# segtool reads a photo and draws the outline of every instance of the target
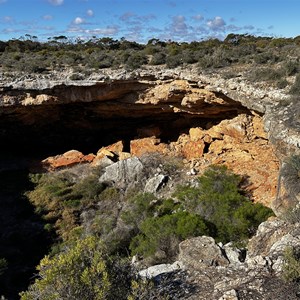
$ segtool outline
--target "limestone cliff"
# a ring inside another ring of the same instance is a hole
[[[23,144],[39,144],[40,148],[53,149],[49,154],[58,154],[71,149],[96,153],[97,149],[120,140],[124,141],[124,152],[128,152],[132,155],[140,155],[146,152],[159,152],[183,156],[191,168],[199,172],[208,165],[214,163],[226,164],[236,172],[249,179],[245,183],[254,200],[270,205],[275,198],[279,166],[279,162],[274,153],[281,159],[297,147],[298,136],[283,122],[278,122],[277,118],[282,115],[282,111],[278,108],[286,96],[273,90],[269,91],[259,87],[248,86],[241,80],[224,80],[218,75],[198,75],[195,69],[186,70],[160,71],[150,68],[132,73],[121,72],[93,75],[84,81],[70,81],[66,77],[19,80],[9,83],[4,83],[0,95],[1,137],[5,144],[17,143],[16,139]],[[85,161],[83,153],[78,162]],[[57,161],[53,165],[61,166]],[[66,165],[72,164],[69,159]]]

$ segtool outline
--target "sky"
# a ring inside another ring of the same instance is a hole
[[[37,36],[39,41],[45,41],[50,37],[63,35],[71,39],[81,38],[85,39],[107,37],[118,39],[123,37],[127,40],[145,43],[153,37],[164,41],[171,40],[181,42],[188,42],[211,38],[223,39],[227,34],[231,33],[278,37],[294,37],[300,35],[300,0],[167,0],[0,0],[0,39],[5,41],[14,38]]]

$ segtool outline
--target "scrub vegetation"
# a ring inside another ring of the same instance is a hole
[[[158,299],[163,299],[168,295],[158,294],[150,280],[146,283],[137,277],[128,258],[135,255],[146,264],[172,262],[177,256],[179,243],[185,239],[196,236],[207,235],[225,243],[231,241],[242,244],[254,234],[259,224],[272,215],[272,211],[260,204],[255,204],[245,197],[239,187],[242,179],[223,166],[211,166],[196,181],[175,187],[172,197],[166,198],[149,193],[142,193],[133,187],[125,192],[109,184],[99,183],[98,178],[103,171],[101,169],[67,170],[31,176],[36,188],[26,195],[47,222],[47,229],[57,236],[57,242],[50,254],[43,259],[38,267],[39,274],[27,291],[21,294],[22,300],[37,299]]]
[[[163,41],[154,38],[149,40],[146,44],[142,44],[124,39],[116,40],[109,37],[98,38],[94,37],[89,40],[72,40],[65,36],[56,36],[48,38],[47,42],[40,42],[37,37],[28,34],[22,37],[4,42],[0,40],[0,65],[4,72],[40,73],[45,74],[72,68],[73,72],[70,76],[70,80],[81,80],[87,77],[92,73],[104,69],[110,68],[115,69],[124,68],[128,70],[133,70],[147,66],[162,65],[168,68],[175,68],[181,66],[196,65],[203,73],[212,71],[238,67],[246,70],[247,76],[250,81],[259,81],[267,83],[281,89],[291,85],[289,90],[292,95],[297,94],[299,90],[299,76],[300,64],[299,60],[300,44],[300,37],[290,38],[276,38],[256,36],[245,34],[230,34],[222,41],[215,39],[210,39],[201,41],[185,42]],[[233,71],[232,76],[238,76]]]

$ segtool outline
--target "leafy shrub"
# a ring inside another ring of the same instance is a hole
[[[208,222],[213,224],[216,229],[215,238],[220,241],[224,242],[244,240],[252,235],[260,223],[264,221],[268,216],[272,215],[272,211],[260,204],[253,204],[239,192],[239,184],[242,178],[232,173],[223,166],[212,166],[205,171],[203,175],[199,178],[199,187],[186,186],[178,188],[174,195],[180,200],[184,208],[188,211],[195,213],[199,215]]]
[[[146,55],[141,52],[133,52],[135,53],[130,53],[130,54],[126,60],[125,65],[126,68],[132,70],[138,69],[139,68],[143,65],[147,64],[147,59]]]
[[[85,209],[86,210],[100,200],[100,194],[106,189],[106,185],[98,182],[98,178],[96,174],[90,174],[80,179],[67,171],[60,172],[32,176],[31,179],[36,185],[35,189],[26,194],[30,201],[30,202],[34,204],[37,213],[42,214],[45,219],[50,223],[52,222],[60,236],[66,239],[72,231],[72,229],[78,227],[80,212]]]
[[[51,299],[55,300],[62,299],[93,299],[98,300],[107,299],[110,287],[109,275],[104,257],[103,247],[95,237],[88,237],[83,240],[78,240],[73,246],[69,247],[64,251],[53,257],[46,256],[41,261],[37,269],[39,270],[39,276],[26,292],[21,293],[21,300],[42,299]]]
[[[300,253],[295,249],[291,247],[287,247],[284,252],[284,263],[282,273],[283,279],[288,282],[300,280]]]
[[[177,253],[178,244],[183,240],[189,237],[208,234],[208,230],[203,220],[199,215],[191,214],[187,212],[180,211],[172,214],[169,214],[158,217],[147,218],[141,225],[141,233],[136,236],[132,241],[130,245],[133,254],[140,254],[146,257],[154,254],[157,252],[162,252],[165,258],[173,258]]]
[[[166,64],[168,68],[175,68],[181,65],[183,61],[182,62],[182,58],[181,55],[177,54],[179,55],[168,55],[166,59]]]
[[[154,53],[150,62],[153,65],[161,65],[166,63],[166,54],[162,52],[157,52],[159,53]]]
[[[287,76],[291,76],[296,75],[297,72],[298,74],[299,68],[299,62],[295,61],[294,61],[288,60],[290,61],[285,62],[282,67],[285,72],[285,73]]]

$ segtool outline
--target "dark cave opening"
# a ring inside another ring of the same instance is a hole
[[[203,115],[180,112],[176,113],[171,109],[164,110],[153,107],[136,107],[128,105],[127,109],[119,110],[113,106],[94,103],[73,103],[61,105],[48,105],[12,108],[3,109],[0,122],[0,138],[1,142],[0,157],[0,219],[2,223],[0,230],[0,258],[5,257],[8,262],[8,268],[0,278],[0,293],[10,299],[18,299],[18,293],[26,288],[36,272],[35,267],[43,256],[48,253],[51,243],[51,239],[43,229],[44,223],[35,213],[23,193],[33,188],[29,180],[28,175],[41,160],[49,156],[60,154],[73,149],[81,151],[85,154],[96,153],[102,147],[123,139],[125,146],[125,151],[129,151],[130,140],[140,138],[147,137],[147,129],[159,128],[157,136],[163,142],[176,141],[181,133],[187,133],[191,127],[199,127],[206,128],[207,124],[214,125],[225,119],[235,118],[240,113],[249,112],[239,106],[224,110],[215,115]]]

